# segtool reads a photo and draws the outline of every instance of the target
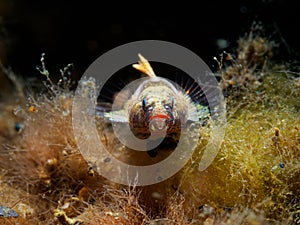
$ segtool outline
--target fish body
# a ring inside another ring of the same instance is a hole
[[[143,56],[139,54],[139,64],[135,64],[132,66],[149,76],[141,82],[130,97],[124,104],[123,108],[119,110],[111,112],[105,112],[103,117],[113,122],[128,123],[133,134],[140,139],[145,139],[151,135],[151,134],[159,138],[162,136],[167,137],[172,137],[177,139],[180,134],[181,128],[192,122],[200,122],[208,119],[209,115],[209,110],[207,106],[203,106],[192,101],[191,97],[178,85],[167,79],[162,77],[156,76],[149,63]]]

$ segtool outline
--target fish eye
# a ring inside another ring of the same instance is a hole
[[[145,97],[142,101],[142,106],[144,111],[152,111],[153,109],[154,108],[150,105],[147,106],[147,101]]]
[[[142,106],[143,110],[149,112],[153,110],[153,106],[149,105],[147,105],[147,100],[145,97],[142,101]]]
[[[164,108],[169,111],[172,110],[172,106],[167,104],[166,105],[165,103]]]
[[[163,107],[167,110],[171,110],[171,109],[170,105],[166,105]]]
[[[153,108],[152,106],[148,106],[147,108],[146,106],[146,110],[149,112],[150,112],[154,109]]]
[[[173,109],[174,103],[174,98],[172,98],[171,101],[171,106],[170,104],[166,104],[165,103],[164,108],[169,111]]]

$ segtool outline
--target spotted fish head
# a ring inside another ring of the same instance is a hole
[[[148,134],[153,133],[158,135],[161,133],[168,133],[172,132],[179,127],[181,123],[183,118],[179,118],[179,115],[183,115],[183,113],[179,113],[178,110],[182,111],[177,103],[178,95],[179,94],[175,87],[168,81],[166,79],[158,77],[154,80],[150,78],[150,79],[144,82],[137,90],[134,96],[136,96],[135,100],[132,105],[132,107],[129,107],[129,123],[134,133],[144,134]]]

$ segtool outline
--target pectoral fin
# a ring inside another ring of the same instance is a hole
[[[129,121],[128,122],[128,117],[125,111],[126,110],[119,110],[117,111],[105,112],[104,114],[104,118],[110,120],[112,122],[119,122],[128,123]]]

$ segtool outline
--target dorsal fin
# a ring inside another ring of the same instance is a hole
[[[147,59],[146,59],[140,54],[138,54],[139,60],[139,64],[133,64],[132,66],[136,69],[144,73],[150,77],[156,77],[156,76],[150,64]]]

